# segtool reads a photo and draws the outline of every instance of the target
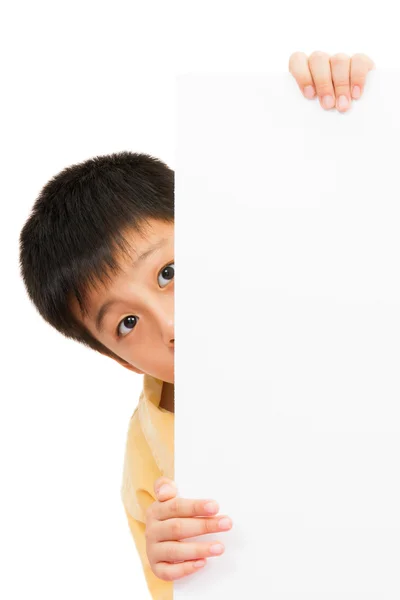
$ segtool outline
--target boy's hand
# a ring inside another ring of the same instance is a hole
[[[206,564],[206,558],[221,555],[225,549],[220,542],[199,543],[183,542],[181,540],[192,537],[229,530],[232,526],[231,520],[227,516],[209,517],[218,513],[218,506],[216,502],[208,500],[191,500],[176,497],[177,491],[175,484],[169,479],[162,477],[156,481],[154,487],[157,499],[147,510],[146,519],[146,545],[147,555],[153,572],[158,578],[168,581],[172,581],[194,573]]]
[[[323,52],[314,52],[309,57],[301,52],[295,52],[289,58],[289,71],[295,78],[304,96],[309,99],[313,98],[317,95],[322,107],[328,110],[336,107],[341,112],[346,112],[351,106],[351,100],[360,98],[363,92],[367,75],[370,70],[375,69],[375,65],[371,59],[364,54],[356,54],[351,58],[345,54],[341,53],[330,56]]]

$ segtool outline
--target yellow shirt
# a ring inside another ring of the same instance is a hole
[[[153,600],[173,600],[173,583],[162,580],[155,576],[150,567],[147,556],[145,534],[146,510],[155,501],[154,484],[159,477],[164,476],[174,480],[174,416],[171,412],[159,407],[161,397],[163,381],[144,374],[143,383],[143,390],[140,396],[138,405],[129,422],[124,460],[121,496],[132,535],[141,560],[148,587],[152,596]]]

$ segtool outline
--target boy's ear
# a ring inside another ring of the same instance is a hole
[[[121,358],[113,357],[108,356],[110,355],[103,354],[106,356],[113,359],[127,369],[142,375],[144,372],[131,365],[131,364]]]

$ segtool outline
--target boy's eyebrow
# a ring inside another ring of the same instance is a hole
[[[132,268],[136,268],[137,264],[145,260],[157,250],[161,247],[167,242],[167,238],[163,238],[153,245],[148,249],[136,257],[131,264]],[[117,300],[108,300],[101,306],[97,314],[95,322],[95,326],[98,332],[102,333],[104,317],[111,307],[111,306],[117,302]]]

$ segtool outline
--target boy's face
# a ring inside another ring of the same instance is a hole
[[[86,327],[95,338],[121,358],[120,364],[138,373],[145,373],[169,383],[174,383],[174,224],[150,219],[151,228],[146,231],[146,239],[135,232],[124,235],[136,251],[130,262],[123,262],[123,271],[114,278],[108,289],[90,290],[88,294],[89,317],[83,318],[75,297],[70,305],[74,314]],[[113,301],[104,315],[100,326],[96,322],[101,308],[107,301]],[[151,251],[140,260],[135,262],[138,256]]]

